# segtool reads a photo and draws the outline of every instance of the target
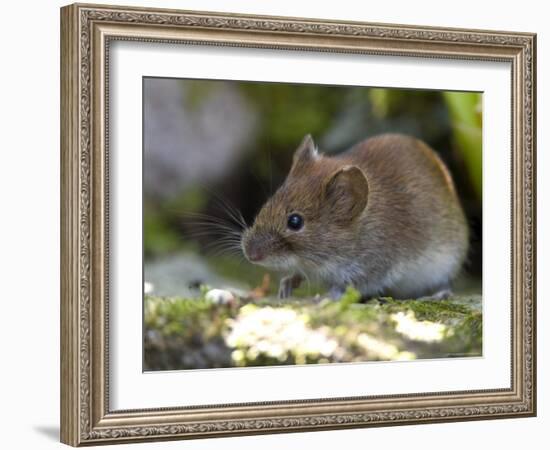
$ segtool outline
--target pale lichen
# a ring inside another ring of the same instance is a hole
[[[435,358],[458,356],[480,356],[482,352],[482,328],[481,295],[453,297],[442,301],[428,300],[396,300],[389,298],[365,300],[350,287],[339,302],[307,298],[280,300],[268,297],[253,302],[240,299],[227,303],[218,303],[205,298],[208,289],[199,290],[197,298],[166,298],[145,296],[145,365],[150,370],[292,364],[299,364]]]

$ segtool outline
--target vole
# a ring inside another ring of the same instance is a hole
[[[450,284],[460,270],[467,254],[469,238],[468,225],[449,171],[434,150],[419,139],[399,134],[384,134],[364,140],[342,154],[330,157],[319,153],[311,136],[307,135],[294,153],[291,169],[283,184],[259,211],[252,226],[244,231],[241,241],[242,252],[249,261],[271,268],[287,271],[291,274],[280,281],[279,297],[288,297],[303,279],[302,275],[318,277],[329,285],[329,296],[337,300],[350,284],[365,297],[387,295],[403,299],[425,296],[446,297],[450,292]]]

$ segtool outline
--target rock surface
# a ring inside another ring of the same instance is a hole
[[[227,279],[215,273],[205,260],[196,254],[189,252],[182,252],[158,260],[146,262],[144,269],[144,281],[151,285],[148,293],[155,296],[164,297],[172,297],[177,296],[187,298],[192,298],[197,295],[199,285],[216,286],[222,288],[230,286],[237,289],[245,289],[245,285],[236,281]]]
[[[253,302],[236,298],[234,302],[223,304],[206,298],[206,292],[194,298],[157,297],[145,296],[145,370],[166,370],[271,365],[400,360],[482,356],[482,303],[480,295],[463,295],[440,301],[426,299],[397,301],[390,298],[373,299],[363,303],[358,293],[350,288],[338,303],[328,299],[317,300],[308,298],[281,300],[267,297]]]

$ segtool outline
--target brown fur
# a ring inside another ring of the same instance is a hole
[[[343,154],[334,157],[318,156],[310,137],[306,137],[295,154],[292,168],[285,182],[260,211],[253,226],[244,233],[242,244],[245,255],[252,249],[261,251],[267,257],[259,263],[308,275],[317,275],[339,292],[349,285],[353,285],[366,295],[390,294],[400,297],[425,295],[446,287],[459,271],[467,252],[468,228],[450,174],[435,152],[424,143],[411,137],[395,134],[387,134],[365,140]],[[287,217],[296,212],[304,217],[304,228],[297,232],[287,229]]]

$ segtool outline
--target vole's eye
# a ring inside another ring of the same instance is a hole
[[[290,230],[297,231],[301,229],[303,227],[304,221],[302,216],[298,214],[294,213],[295,214],[292,214],[288,217],[287,226]]]

